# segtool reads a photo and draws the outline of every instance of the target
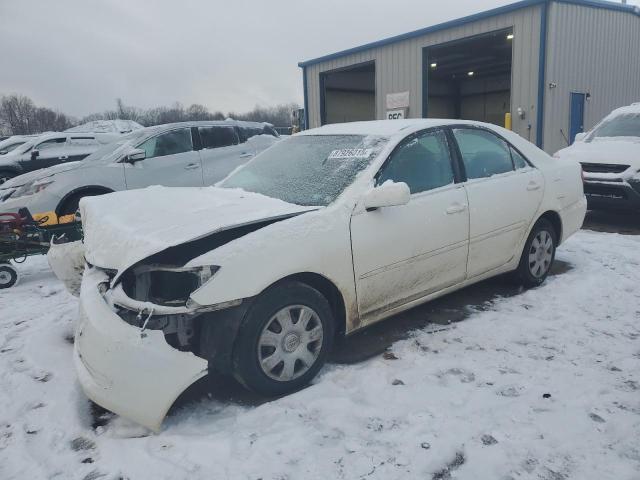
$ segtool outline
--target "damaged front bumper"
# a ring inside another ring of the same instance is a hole
[[[107,302],[100,292],[100,285],[109,282],[107,275],[99,269],[92,268],[85,270],[80,295],[80,320],[75,337],[74,358],[80,384],[86,395],[96,403],[113,412],[158,432],[169,409],[182,392],[193,383],[206,375],[208,370],[208,361],[188,351],[180,351],[168,344],[162,330],[145,330],[124,321]]]

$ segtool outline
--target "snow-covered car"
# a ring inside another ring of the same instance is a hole
[[[16,213],[22,208],[28,208],[33,215],[46,216],[51,219],[76,213],[81,198],[123,190],[140,188],[152,185],[177,186],[196,186],[211,185],[227,176],[232,170],[245,163],[256,154],[278,141],[277,133],[270,131],[267,124],[235,121],[218,121],[214,122],[189,122],[163,125],[134,130],[97,150],[81,162],[67,163],[14,178],[0,186],[0,212]]]
[[[4,188],[4,183],[15,177],[31,172],[62,164],[68,164],[79,161],[90,155],[102,146],[111,142],[120,137],[120,134],[103,134],[81,133],[51,132],[32,137],[4,155],[0,156],[0,188]]]
[[[65,130],[65,132],[76,133],[112,133],[123,134],[132,132],[144,128],[141,124],[131,120],[113,119],[115,120],[96,120],[87,122]]]
[[[6,138],[0,141],[0,155],[5,155],[21,145],[25,143],[37,135],[14,135]]]
[[[616,109],[590,131],[577,136],[574,144],[556,153],[557,158],[581,162],[584,174],[584,188],[590,209],[607,209],[640,210],[640,102],[633,105]]]
[[[70,243],[59,248],[75,250],[87,260],[80,292],[80,317],[75,336],[75,362],[80,382],[88,397],[102,406],[157,431],[171,405],[188,386],[211,371],[232,375],[248,388],[266,396],[286,394],[307,385],[321,369],[337,335],[347,335],[397,313],[492,276],[510,272],[525,286],[541,285],[553,264],[556,247],[581,227],[586,210],[579,163],[557,161],[512,132],[492,125],[466,121],[421,119],[328,125],[284,139],[213,187],[198,189],[156,187],[85,199],[80,204],[84,234],[84,249]],[[72,255],[61,255],[53,247],[51,267],[68,280]]]

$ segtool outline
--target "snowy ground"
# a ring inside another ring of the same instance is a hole
[[[574,267],[549,279],[543,287],[508,298],[497,298],[488,308],[447,329],[428,328],[407,334],[407,338],[394,344],[389,354],[352,365],[328,365],[312,387],[285,398],[255,407],[204,400],[169,417],[161,434],[132,438],[140,431],[118,417],[93,430],[89,405],[75,381],[71,358],[70,336],[77,303],[49,273],[44,258],[31,259],[21,268],[24,277],[18,288],[0,293],[0,480],[9,479],[359,479],[593,479],[640,480],[640,237],[582,231],[561,248],[557,257]]]

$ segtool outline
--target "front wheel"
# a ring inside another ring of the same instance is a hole
[[[19,278],[17,270],[10,264],[6,263],[0,263],[0,289],[7,289],[12,287],[16,285]]]
[[[275,396],[286,394],[300,389],[312,380],[323,366],[332,345],[334,332],[334,319],[328,302],[322,294],[308,285],[297,282],[287,282],[272,287],[259,296],[249,311],[238,336],[234,350],[234,376],[247,388],[262,395]]]
[[[526,242],[516,274],[518,280],[526,287],[535,287],[541,285],[547,277],[554,262],[557,242],[557,235],[553,226],[547,219],[540,219],[534,226]]]

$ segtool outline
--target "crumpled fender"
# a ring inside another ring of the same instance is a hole
[[[85,266],[84,249],[84,244],[80,241],[66,243],[56,244],[52,242],[47,255],[48,262],[55,275],[65,286],[68,292],[79,298],[82,279]]]

